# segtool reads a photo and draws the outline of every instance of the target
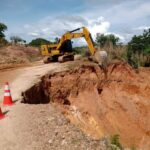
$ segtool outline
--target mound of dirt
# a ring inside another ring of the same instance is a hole
[[[72,70],[59,73],[49,74],[42,77],[42,81],[37,85],[28,90],[24,94],[24,102],[31,103],[42,103],[42,100],[36,102],[37,96],[34,91],[35,91],[35,87],[42,87],[40,92],[37,92],[45,95],[43,103],[46,97],[47,101],[50,101],[59,104],[63,112],[71,121],[73,123],[82,129],[83,131],[97,139],[102,137],[116,134],[120,135],[121,142],[126,146],[133,147],[133,146],[148,150],[150,146],[150,90],[150,78],[149,76],[150,70],[146,70],[142,69],[138,74],[126,63],[117,63],[109,65],[108,70],[108,78],[106,79],[104,74],[102,70],[96,65],[83,65],[77,68]]]
[[[0,48],[0,58],[1,56],[0,63],[0,69],[2,68],[6,68],[8,66],[19,64],[23,64],[28,63],[32,61],[38,60],[40,56],[39,50],[37,48],[22,46],[24,45],[15,45],[17,46],[13,45],[15,46],[8,46]]]

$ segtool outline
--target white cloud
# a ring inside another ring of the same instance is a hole
[[[125,42],[125,37],[117,33],[109,32],[111,33],[106,33],[108,34],[112,34],[119,38],[121,42]]]
[[[90,11],[84,11],[79,13],[67,15],[68,14],[64,14],[60,16],[48,16],[33,24],[26,24],[24,27],[25,30],[22,32],[27,33],[33,37],[37,37],[39,36],[43,38],[47,38],[47,39],[52,41],[56,37],[60,37],[67,31],[75,29],[80,27],[85,26],[89,29],[95,41],[95,38],[97,33],[106,34],[113,34],[119,37],[121,41],[122,42],[126,42],[131,39],[131,37],[135,34],[141,34],[136,31],[141,30],[149,28],[149,22],[141,19],[148,17],[148,14],[150,14],[150,8],[149,10],[150,3],[149,1],[145,1],[141,2],[140,0],[129,1],[129,0],[122,1],[122,0],[110,0],[112,4],[114,2],[112,6],[105,9],[103,6],[101,10],[99,7],[99,3],[100,4],[98,0],[95,0],[95,7],[91,7]],[[85,43],[84,40],[79,39],[81,40],[76,43]],[[140,23],[143,23],[143,26],[140,26]],[[139,27],[136,28],[137,24]],[[92,3],[92,0],[88,0],[91,1]],[[105,3],[104,0],[103,3]]]
[[[49,30],[48,26],[47,28],[43,28],[42,31],[45,33],[47,33]]]
[[[99,33],[103,34],[107,33],[110,27],[110,22],[107,21],[103,18],[105,17],[100,17],[100,18],[93,20],[89,21],[89,23],[88,27],[90,31],[94,38],[95,38],[97,33]]]
[[[25,24],[24,27],[26,29],[30,28],[30,25],[29,24]]]
[[[86,17],[79,16],[75,16],[67,17],[64,16],[55,18],[47,17],[39,21],[38,23],[27,26],[26,31],[28,34],[29,35],[33,37],[40,37],[45,38],[51,41],[55,41],[53,40],[57,37],[61,38],[60,37],[67,31],[69,31],[84,26],[88,28],[91,33],[94,40],[96,39],[96,34],[98,33],[107,35],[109,34],[113,34],[118,37],[119,37],[121,43],[122,42],[126,42],[126,38],[127,40],[129,38],[129,35],[126,34],[122,35],[122,34],[110,31],[111,23],[108,21],[103,17],[102,16],[94,19],[95,18],[91,19]],[[87,44],[84,38],[79,38],[81,39],[77,39],[73,40],[73,44],[74,46],[85,45]],[[131,34],[130,36],[131,37]]]
[[[145,30],[149,29],[150,27],[150,26],[142,26],[134,28],[134,30],[141,30],[139,31],[143,30],[142,31]]]
[[[41,35],[38,33],[32,32],[30,32],[27,34],[33,37],[37,37]]]
[[[52,41],[56,37],[61,37],[62,34],[69,30],[72,30],[76,28],[84,26],[88,27],[94,39],[97,33],[101,33],[106,34],[112,33],[119,36],[122,41],[128,41],[135,34],[137,35],[142,33],[142,30],[146,29],[150,27],[150,0],[84,0],[80,7],[77,10],[76,7],[71,9],[67,9],[67,11],[61,12],[60,16],[55,16],[60,13],[60,11],[54,13],[50,13],[50,16],[44,17],[40,20],[32,23],[26,23],[22,29],[22,25],[19,27],[15,25],[12,29],[12,24],[9,28],[7,37],[12,34],[16,34],[25,38],[29,40],[34,37],[42,37]],[[47,14],[42,13],[46,16]],[[79,43],[84,43],[83,41]],[[19,9],[23,9],[22,7]]]
[[[83,13],[85,14],[85,15],[93,17],[93,16],[97,16],[101,15],[108,19],[112,23],[120,23],[122,22],[127,24],[132,22],[132,23],[136,21],[136,22],[140,22],[142,20],[139,20],[148,17],[150,14],[150,1],[148,0],[109,0],[106,2],[106,0],[104,1],[95,0],[98,4],[97,3],[95,7],[91,7],[90,12],[89,10]],[[106,6],[103,4],[107,3],[108,1],[109,5],[110,6]],[[145,20],[149,20],[148,18]],[[88,0],[91,1],[93,0]],[[115,3],[112,2],[114,1]]]
[[[104,33],[102,34],[108,33],[108,31],[110,27],[110,22],[105,20],[102,16],[95,19],[90,19],[85,17],[72,15],[74,16],[67,17],[69,16],[63,16],[54,18],[50,17],[47,17],[41,20],[37,23],[30,25],[28,24],[24,25],[25,32],[24,30],[24,32],[33,37],[39,37],[46,38],[52,41],[56,37],[60,37],[67,31],[73,30],[77,28],[82,27],[84,26],[88,28],[92,35],[95,41],[96,35],[96,33]],[[85,40],[81,40],[81,38],[79,42],[79,40],[76,40],[78,44],[77,45],[85,43]]]

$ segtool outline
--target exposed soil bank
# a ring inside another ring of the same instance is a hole
[[[82,130],[96,138],[98,138],[109,135],[118,134],[120,135],[121,141],[124,144],[131,147],[134,146],[142,148],[147,150],[150,146],[150,90],[150,70],[143,69],[137,74],[128,64],[124,63],[117,63],[109,66],[108,71],[108,77],[106,80],[102,70],[98,66],[94,65],[83,65],[79,67],[72,70],[59,73],[49,74],[43,76],[41,82],[31,88],[24,93],[24,102],[29,103],[47,103],[50,101],[58,104],[59,103],[62,109],[65,114],[71,121],[73,123],[80,127]]]
[[[8,45],[10,46],[5,46],[0,48],[0,70],[2,70],[12,68],[16,68],[26,66],[32,65],[29,63],[36,61],[41,60],[41,58],[39,50],[37,48],[28,46],[18,45]]]

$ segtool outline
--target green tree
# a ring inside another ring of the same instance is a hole
[[[56,36],[54,43],[57,43],[55,44],[59,43],[59,40],[61,40],[57,37]]]
[[[146,66],[150,66],[150,29],[146,30],[144,30],[142,35],[137,35],[139,36],[134,35],[131,40],[128,44],[128,62],[133,65],[134,63],[136,66],[141,65]],[[146,57],[146,59],[144,60],[140,60],[141,56],[143,56],[142,58]],[[138,54],[138,58],[136,57]]]
[[[26,40],[23,40],[23,43],[26,44]]]
[[[5,34],[4,33],[6,29],[7,31],[7,26],[5,24],[1,23],[0,24],[0,47],[5,45],[9,42],[5,39]]]
[[[10,38],[11,42],[15,44],[20,43],[22,43],[24,41],[21,37],[17,36],[11,36]]]
[[[107,35],[101,34],[97,34],[96,38],[96,42],[102,46],[102,47],[107,44],[111,42],[113,45],[113,46],[117,45],[118,40],[119,42],[119,37],[114,36],[116,35],[111,34]]]
[[[5,24],[1,23],[0,24],[0,38],[4,38],[5,37],[4,33],[6,29],[7,31],[7,26]]]
[[[35,38],[37,39],[33,39],[29,44],[31,46],[39,47],[40,46],[46,44],[50,44],[51,42],[45,39],[41,38]]]

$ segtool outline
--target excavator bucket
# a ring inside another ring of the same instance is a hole
[[[94,58],[93,58],[95,62],[99,64],[99,66],[104,67],[102,68],[106,68],[108,63],[108,56],[106,51],[101,51],[97,50],[94,55]]]

